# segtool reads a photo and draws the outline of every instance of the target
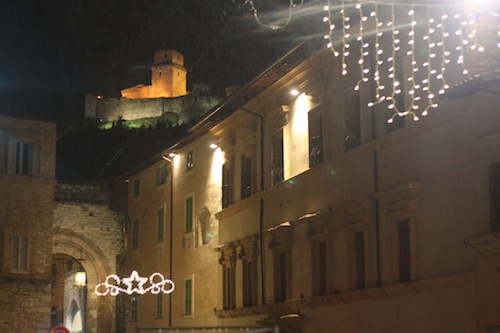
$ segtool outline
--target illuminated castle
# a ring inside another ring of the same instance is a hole
[[[209,87],[205,85],[195,85],[192,92],[187,92],[187,71],[184,65],[184,56],[179,52],[172,49],[156,51],[154,55],[154,64],[151,68],[151,85],[139,84],[135,86],[121,90],[121,98],[104,98],[100,95],[89,94],[86,96],[85,117],[95,119],[103,123],[109,123],[118,120],[130,121],[137,125],[150,124],[158,121],[169,122],[180,124],[196,120],[220,101],[219,97],[210,96]]]

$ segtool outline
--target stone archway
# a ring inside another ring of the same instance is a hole
[[[84,327],[86,328],[84,333],[110,333],[115,331],[116,321],[115,316],[116,302],[114,297],[98,297],[94,292],[96,285],[104,280],[106,276],[115,269],[117,263],[110,263],[97,245],[90,240],[69,230],[60,230],[55,230],[52,245],[52,251],[53,255],[61,254],[69,256],[73,258],[83,258],[80,262],[87,275],[87,291],[86,311]]]

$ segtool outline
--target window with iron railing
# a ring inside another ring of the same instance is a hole
[[[309,132],[309,167],[317,165],[323,162],[323,131],[322,127],[323,125],[322,118],[322,114],[320,108],[315,108],[317,109],[310,110],[308,114]]]
[[[284,164],[283,131],[282,129],[272,135],[272,184],[275,185],[283,181],[284,179]]]
[[[244,199],[248,197],[252,194],[252,161],[251,157],[244,155],[242,155],[241,160],[241,199]]]

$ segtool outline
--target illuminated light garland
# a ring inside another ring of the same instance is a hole
[[[350,33],[348,33],[350,26],[348,23],[350,19],[350,17],[346,16],[345,13],[345,0],[342,0],[342,6],[341,10],[342,20],[342,75],[347,75],[347,67],[346,58],[349,54],[348,50],[350,46],[351,45],[347,43],[347,39],[350,37]]]
[[[153,294],[158,294],[162,292],[165,294],[169,294],[174,291],[175,285],[171,279],[165,279],[161,273],[155,272],[149,278],[140,276],[136,270],[133,270],[130,276],[121,280],[117,275],[113,274],[106,277],[105,282],[98,284],[95,289],[95,293],[99,296],[105,296],[109,294],[111,296],[116,296],[122,292],[130,295],[135,293],[142,295],[149,291]],[[144,289],[144,285],[148,282],[149,279],[150,286]],[[166,284],[170,285],[170,289],[165,289]],[[136,281],[137,287],[133,286]],[[121,285],[127,286],[123,289]],[[100,291],[104,288],[104,291]]]
[[[420,107],[415,103],[421,98],[417,94],[420,86],[416,84],[415,76],[418,70],[416,59],[415,50],[415,27],[417,23],[415,19],[415,10],[412,4],[411,9],[408,13],[410,17],[411,23],[410,22],[411,29],[408,34],[410,38],[408,42],[410,49],[406,54],[411,56],[411,76],[407,79],[411,84],[411,88],[408,92],[411,98],[410,106],[407,110],[403,112],[399,111],[398,116],[404,116],[409,114],[413,116],[414,121],[420,120],[415,112]]]
[[[392,54],[388,59],[391,63],[389,70],[388,78],[392,80],[392,91],[391,96],[388,96],[387,99],[390,103],[387,107],[391,110],[397,110],[396,105],[396,100],[395,95],[401,93],[401,91],[399,87],[400,83],[397,79],[396,70],[396,54],[400,49],[398,36],[399,32],[396,28],[394,23],[395,21],[395,6],[391,4],[391,21],[387,25],[391,27],[392,45]],[[387,120],[388,123],[392,123],[394,121],[394,117],[399,113],[394,112],[392,117]]]
[[[296,5],[293,0],[290,0],[289,3],[288,13],[288,17],[285,23],[281,25],[271,25],[265,24],[261,22],[258,15],[258,11],[253,2],[253,0],[245,0],[243,6],[249,6],[251,12],[252,12],[255,19],[258,24],[266,28],[268,28],[272,30],[277,30],[286,28],[290,22],[292,17],[293,8],[302,6],[303,2],[303,0],[301,0],[300,4]]]
[[[370,13],[370,16],[375,18],[375,69],[373,78],[375,82],[376,86],[376,90],[375,101],[368,103],[368,107],[372,107],[377,104],[379,104],[386,100],[386,96],[381,95],[381,91],[385,89],[385,86],[381,84],[380,71],[380,67],[385,62],[379,57],[383,54],[383,50],[380,46],[380,38],[383,34],[383,31],[380,31],[380,27],[383,26],[383,22],[379,22],[378,11],[378,5],[376,5],[375,10]]]
[[[477,38],[477,20],[471,15],[464,19],[465,15],[458,14],[457,10],[463,9],[463,5],[438,5],[389,3],[377,1],[356,1],[355,8],[359,14],[352,20],[352,12],[348,12],[349,5],[346,0],[342,0],[340,12],[342,24],[341,39],[342,43],[340,52],[333,48],[333,35],[336,30],[330,13],[332,9],[328,0],[328,5],[323,8],[327,13],[324,18],[329,27],[329,32],[325,37],[328,41],[328,45],[335,57],[342,55],[342,76],[348,75],[350,38],[360,43],[360,53],[357,59],[361,77],[353,88],[359,91],[361,83],[373,80],[376,88],[374,100],[368,103],[368,108],[387,102],[388,109],[394,112],[388,122],[392,122],[395,116],[411,115],[415,121],[421,116],[426,116],[430,109],[439,107],[434,99],[437,94],[443,94],[449,89],[447,67],[454,60],[461,68],[461,73],[468,77],[469,73],[465,61],[465,47],[475,52],[484,52],[484,47],[479,44]],[[410,57],[411,65],[410,75],[402,83],[397,80],[401,70],[395,66],[399,51],[403,55]],[[402,87],[406,81],[410,89],[405,93],[411,98],[404,110],[399,110],[396,104],[397,96],[402,93]],[[370,46],[366,41],[366,37],[375,35],[372,50],[376,51],[374,69],[365,68]],[[385,87],[380,74],[386,71],[381,68],[385,63],[388,67],[388,77],[392,82],[392,91],[383,94]],[[395,24],[395,8],[406,8],[410,8],[406,19],[402,16],[402,23]],[[380,20],[379,11],[390,6],[392,16],[390,22],[384,23]],[[381,28],[386,26],[390,31],[391,42],[381,43],[380,38],[385,33]],[[369,17],[363,15],[364,5],[375,6],[375,10],[370,13]],[[371,19],[375,20],[375,31],[368,31],[365,22]],[[351,34],[351,24],[360,25],[356,37]],[[417,17],[414,10],[423,7],[427,9],[427,16],[423,13]],[[400,30],[404,31],[405,46],[403,52]],[[431,16],[430,7],[434,13],[441,11],[440,19]],[[417,35],[417,26],[427,26],[427,32],[419,30]],[[421,38],[426,42],[423,47],[416,45]],[[453,33],[453,26],[459,26]],[[425,58],[416,57],[422,53]],[[498,33],[500,37],[500,24]],[[500,48],[500,42],[496,45]]]
[[[464,53],[464,46],[470,43],[469,42],[468,40],[463,38],[464,35],[463,30],[467,26],[468,22],[466,21],[462,21],[460,25],[460,29],[456,31],[456,35],[458,35],[460,39],[460,45],[457,46],[456,49],[459,53],[457,63],[461,65],[463,74],[466,75],[469,73],[467,69],[465,64]],[[453,18],[459,19],[461,18],[461,14],[456,14]]]
[[[431,17],[430,8],[427,8],[428,24],[428,34],[422,38],[427,41],[427,47],[429,51],[427,53],[427,61],[423,63],[423,66],[427,68],[427,76],[421,82],[423,86],[422,90],[427,94],[428,104],[426,108],[422,111],[421,115],[424,116],[428,115],[428,111],[432,108],[438,107],[434,102],[434,95],[432,92],[432,76],[431,72],[433,71],[433,59],[436,55],[433,49],[437,46],[433,41],[433,37],[436,33],[436,29],[434,27],[435,19]]]
[[[335,26],[331,18],[331,13],[330,9],[331,5],[331,1],[329,0],[328,0],[326,6],[324,6],[324,10],[325,12],[326,10],[327,14],[323,19],[323,23],[324,22],[328,25],[329,33],[323,37],[328,40],[327,46],[332,52],[335,57],[339,57],[339,52],[335,49],[333,45],[332,34],[334,32]]]
[[[365,83],[368,82],[368,78],[364,75],[369,73],[369,69],[364,67],[365,57],[368,56],[369,52],[364,50],[369,48],[369,43],[365,43],[364,36],[364,22],[366,22],[368,18],[363,15],[362,7],[360,3],[357,3],[355,7],[358,11],[360,20],[359,21],[359,34],[356,39],[359,43],[360,47],[360,53],[358,63],[360,65],[360,69],[361,77],[355,86],[354,91],[358,91],[361,83]]]

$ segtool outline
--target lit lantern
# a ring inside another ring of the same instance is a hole
[[[80,271],[75,273],[75,285],[80,288],[85,286],[86,284],[86,274],[84,271]]]

